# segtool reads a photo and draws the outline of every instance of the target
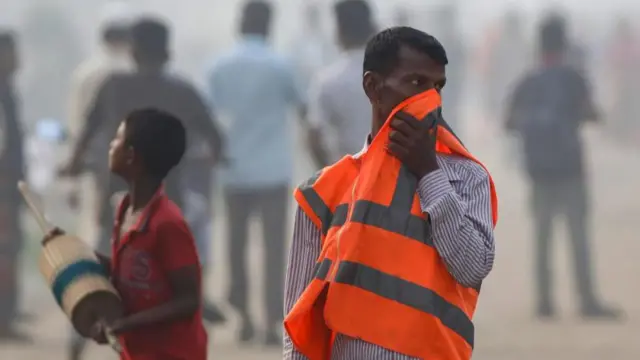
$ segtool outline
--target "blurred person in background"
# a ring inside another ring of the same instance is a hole
[[[640,137],[640,122],[638,118],[640,114],[640,101],[636,100],[640,89],[640,43],[633,27],[629,21],[623,18],[617,22],[613,36],[610,40],[607,59],[608,67],[607,79],[610,79],[613,105],[609,120],[614,134],[618,139],[638,144]]]
[[[312,86],[309,105],[309,117],[310,127],[308,142],[318,169],[326,166],[347,154],[354,154],[361,150],[363,141],[370,129],[371,106],[362,88],[362,65],[366,43],[376,29],[369,4],[363,0],[341,0],[334,7],[337,29],[337,40],[343,52],[338,60],[319,75]]]
[[[11,32],[0,29],[0,341],[10,341],[29,342],[30,338],[16,329],[16,321],[18,316],[19,270],[19,263],[20,251],[23,245],[23,236],[20,217],[22,200],[17,188],[17,181],[24,179],[25,173],[24,141],[18,97],[14,83],[14,76],[19,66],[16,36]]]
[[[114,73],[106,79],[98,91],[92,106],[87,113],[78,139],[72,152],[72,156],[67,165],[61,171],[62,175],[77,176],[82,170],[87,152],[92,143],[99,149],[109,145],[101,142],[109,141],[96,135],[103,133],[113,136],[118,126],[128,113],[141,108],[154,108],[171,113],[183,120],[191,140],[200,136],[208,143],[212,167],[222,155],[222,136],[217,128],[205,102],[191,85],[178,77],[168,74],[165,70],[170,58],[169,39],[169,30],[163,21],[143,17],[133,25],[130,31],[130,44],[135,67],[134,72]],[[126,190],[126,185],[119,181],[113,176],[108,176],[99,195],[101,230],[109,232],[114,220],[110,199],[115,193]],[[182,208],[184,203],[181,168],[177,168],[165,181],[166,194]],[[78,359],[84,345],[84,341],[76,341],[72,349],[72,359]],[[218,318],[205,309],[203,313],[205,320],[214,321]]]
[[[558,217],[565,217],[569,230],[569,237],[580,304],[581,313],[584,317],[617,318],[620,314],[619,310],[604,305],[596,294],[593,276],[590,241],[590,213],[589,192],[583,141],[579,133],[583,125],[598,119],[588,83],[579,70],[565,59],[570,43],[566,33],[565,19],[554,14],[543,21],[539,30],[540,65],[518,82],[509,104],[506,122],[506,130],[517,135],[522,144],[524,162],[531,186],[531,204],[534,221],[536,292],[536,312],[539,317],[550,318],[556,315],[552,289],[551,253],[553,224]]]
[[[304,118],[304,102],[297,85],[294,66],[273,50],[268,43],[272,24],[273,10],[269,2],[251,1],[244,4],[240,24],[241,38],[234,48],[222,55],[211,68],[208,77],[212,104],[231,124],[228,132],[229,146],[229,166],[223,170],[222,179],[227,212],[229,239],[228,246],[231,275],[229,298],[231,305],[239,312],[241,319],[239,338],[242,342],[252,340],[255,335],[255,328],[248,309],[247,250],[249,222],[253,215],[259,215],[262,221],[264,247],[266,256],[263,273],[266,290],[266,296],[264,304],[267,316],[266,345],[281,345],[280,329],[282,320],[283,287],[285,262],[286,224],[293,171],[293,159],[294,153],[292,128],[287,120],[291,109],[299,109],[300,117]]]

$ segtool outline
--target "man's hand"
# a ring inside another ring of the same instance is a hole
[[[438,168],[438,164],[436,160],[435,143],[435,138],[431,130],[435,131],[435,125],[418,120],[411,116],[400,111],[391,121],[390,125],[391,129],[389,136],[389,143],[387,147],[388,152],[397,158],[419,179]]]

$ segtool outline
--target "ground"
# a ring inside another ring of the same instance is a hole
[[[567,256],[564,228],[558,226],[555,259],[557,297],[563,313],[558,321],[545,323],[535,320],[532,316],[532,245],[525,184],[515,168],[509,169],[512,163],[508,160],[503,147],[481,140],[490,138],[487,131],[478,126],[470,131],[474,136],[470,146],[487,164],[492,171],[499,191],[501,217],[496,231],[497,247],[497,258],[494,270],[483,286],[481,299],[475,320],[477,331],[476,350],[473,359],[488,360],[528,360],[551,359],[576,360],[629,360],[640,359],[640,342],[635,341],[640,333],[640,286],[634,275],[640,274],[640,262],[636,259],[640,248],[636,230],[640,206],[638,200],[637,179],[640,174],[640,167],[635,157],[637,150],[614,148],[598,136],[590,136],[593,204],[593,246],[599,290],[607,302],[624,307],[628,318],[620,323],[586,322],[577,318],[570,260]],[[26,281],[24,302],[26,307],[38,315],[39,322],[26,328],[35,335],[35,344],[23,347],[0,344],[0,359],[32,359],[64,360],[64,345],[68,334],[64,318],[53,302],[51,295],[34,271],[30,271]],[[210,351],[210,359],[274,360],[282,358],[281,351],[265,349],[259,347],[241,348],[233,343],[234,323],[225,328],[211,330],[212,340]],[[226,264],[224,258],[224,219],[219,215],[216,220],[215,246],[213,250],[217,260],[213,275],[207,280],[212,298],[223,299],[226,287]],[[250,263],[255,276],[260,270],[260,255],[262,244],[256,235]],[[115,355],[108,350],[92,347],[87,357],[93,360],[116,359]],[[259,298],[263,286],[254,275],[252,287],[256,294],[253,305],[255,315],[261,315]],[[299,166],[299,177],[308,172],[304,166]]]

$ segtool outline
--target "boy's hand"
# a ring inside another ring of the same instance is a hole
[[[45,244],[57,237],[65,234],[65,232],[59,228],[55,227],[46,234],[41,241],[42,246],[47,245]]]
[[[114,335],[119,335],[124,332],[126,331],[126,322],[122,319],[118,319],[111,323],[108,327],[109,332]]]
[[[118,335],[125,331],[125,323],[121,320],[117,320],[110,322],[104,320],[100,320],[95,323],[90,332],[90,337],[100,344],[104,344],[108,343],[108,335]]]
[[[100,320],[94,324],[90,331],[90,338],[92,339],[97,343],[102,345],[107,344],[108,344],[108,341],[106,335],[108,327],[106,322],[102,320]]]

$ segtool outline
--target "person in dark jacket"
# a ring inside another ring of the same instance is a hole
[[[506,129],[517,135],[522,144],[524,164],[531,184],[531,203],[535,229],[536,251],[537,315],[544,318],[553,317],[556,313],[552,293],[551,251],[553,222],[559,217],[565,218],[569,229],[569,237],[574,263],[581,312],[584,317],[595,318],[617,319],[621,314],[619,310],[604,304],[595,290],[591,256],[588,184],[584,147],[580,132],[583,126],[598,119],[590,88],[580,68],[568,58],[571,44],[567,38],[564,19],[557,15],[551,15],[543,23],[539,32],[540,65],[531,71],[516,85],[509,107]]]

